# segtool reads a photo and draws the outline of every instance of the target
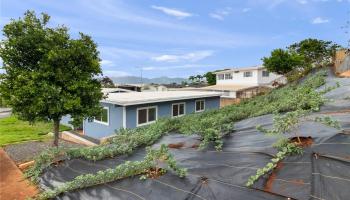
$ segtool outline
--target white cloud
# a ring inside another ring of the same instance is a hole
[[[123,71],[115,70],[105,70],[107,71],[103,71],[103,75],[104,75],[112,77],[129,76],[131,75],[131,74],[127,72]]]
[[[244,13],[251,11],[251,8],[243,8],[242,11]]]
[[[100,64],[103,66],[112,66],[113,65],[113,61],[109,60],[104,60],[100,61]]]
[[[218,14],[212,13],[210,13],[209,16],[215,19],[222,20],[224,20],[224,17]]]
[[[172,16],[179,18],[177,19],[182,19],[184,18],[193,16],[193,14],[186,12],[182,11],[172,8],[168,8],[160,6],[156,6],[155,5],[151,6],[151,8],[161,11],[166,14]]]
[[[321,17],[317,17],[315,18],[310,22],[313,24],[320,24],[327,23],[331,20],[327,19],[325,19]]]
[[[191,61],[193,62],[201,60],[210,56],[215,52],[212,51],[197,51],[189,53],[180,55],[171,55],[167,54],[154,57],[152,57],[152,60],[160,62],[172,62],[187,61]]]
[[[309,2],[306,0],[297,0],[298,3],[303,4],[307,4]]]
[[[220,21],[224,20],[225,17],[231,14],[232,9],[231,7],[227,7],[221,10],[216,10],[216,11],[209,14],[209,16],[215,19],[222,20]]]

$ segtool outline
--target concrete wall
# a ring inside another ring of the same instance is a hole
[[[340,50],[336,52],[334,59],[334,64],[336,70],[342,63],[345,60],[346,56],[346,51],[344,50]]]
[[[270,72],[269,75],[269,77],[264,77],[262,76],[263,72],[264,70],[265,72],[265,69],[262,69],[258,70],[258,85],[264,85],[269,84],[275,80],[283,76],[273,73]]]
[[[83,125],[84,130],[84,134],[92,137],[100,139],[100,138],[109,136],[115,133],[115,130],[117,130],[123,127],[123,107],[112,105],[114,104],[101,103],[101,106],[110,108],[109,109],[109,117],[108,124],[104,124],[100,123],[94,121],[84,120]]]
[[[220,102],[220,107],[224,107],[228,105],[238,104],[240,103],[240,99],[238,98],[229,98],[221,97]]]

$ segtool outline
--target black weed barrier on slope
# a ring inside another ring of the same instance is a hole
[[[180,178],[170,171],[164,175],[155,179],[140,180],[137,176],[78,190],[60,195],[57,199],[123,199],[172,200],[230,200],[235,199],[240,200],[285,199],[350,200],[350,101],[347,97],[350,93],[350,79],[342,79],[331,77],[327,79],[327,86],[333,86],[338,81],[341,86],[324,95],[333,100],[328,102],[322,107],[320,112],[307,116],[311,119],[318,116],[330,116],[340,122],[343,130],[339,130],[311,121],[303,122],[299,127],[298,133],[304,137],[311,137],[313,141],[312,146],[306,147],[303,155],[288,157],[280,163],[276,170],[262,177],[250,188],[244,187],[250,176],[255,174],[257,169],[265,166],[277,151],[271,146],[278,138],[265,135],[256,130],[257,124],[269,129],[272,125],[272,114],[248,119],[235,123],[235,131],[225,136],[222,151],[217,151],[211,146],[204,150],[200,151],[196,149],[200,142],[198,136],[188,136],[174,133],[165,136],[152,147],[157,148],[162,144],[168,145],[179,166],[187,168],[189,172],[185,178]],[[47,168],[41,177],[40,184],[43,189],[51,188],[71,180],[80,174],[93,173],[114,167],[126,161],[142,160],[146,154],[144,149],[139,149],[131,155],[118,157],[94,162],[80,159],[68,160],[56,167]],[[289,137],[295,137],[292,132]]]

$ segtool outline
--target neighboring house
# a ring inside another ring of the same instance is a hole
[[[139,92],[141,92],[142,84],[119,84],[121,85],[116,85],[117,88],[121,88],[123,89]]]
[[[221,101],[220,105],[221,107],[232,104],[239,103],[241,99],[250,98],[259,94],[264,93],[270,90],[275,82],[283,83],[287,82],[286,81],[285,77],[269,72],[262,66],[252,66],[254,67],[239,68],[227,69],[213,73],[216,74],[216,85],[209,86],[198,88],[183,88],[180,90],[191,91],[210,91],[217,92],[221,93]]]
[[[283,76],[279,75],[269,72],[261,65],[260,66],[256,66],[243,68],[236,68],[217,72],[213,73],[216,74],[216,85],[232,85],[236,87],[239,86],[254,86],[269,85],[275,80]]]
[[[166,86],[160,85],[150,84],[151,85],[146,84],[148,85],[144,85],[142,88],[142,91],[145,92],[154,92],[156,91],[161,92],[168,91],[168,88]]]
[[[169,91],[165,92],[145,92],[123,93],[109,93],[107,98],[101,101],[101,105],[103,108],[101,115],[92,120],[84,120],[83,124],[84,134],[91,137],[101,139],[112,135],[121,128],[133,128],[150,124],[156,121],[157,119],[167,117],[177,117],[192,113],[200,112],[212,109],[218,109],[220,106],[220,93],[197,91]]]

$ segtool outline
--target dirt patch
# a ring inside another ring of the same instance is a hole
[[[299,141],[297,137],[294,137],[289,140],[293,143],[294,143],[299,146],[304,148],[307,147],[311,146],[313,144],[313,140],[312,137],[308,136],[310,137],[299,137],[299,138],[301,142],[300,144]]]
[[[277,175],[277,172],[283,167],[283,163],[282,162],[278,162],[276,167],[271,173],[265,184],[264,188],[264,192],[265,191],[272,193],[272,187]]]
[[[203,176],[201,178],[200,176],[201,183],[204,184],[208,184],[208,180],[209,181],[207,177]]]
[[[0,147],[0,199],[26,199],[32,197],[33,197],[38,193],[38,189],[31,184],[27,180],[23,178],[23,173],[19,170],[15,164],[4,151]]]
[[[199,147],[199,144],[194,144],[190,147],[196,149]]]
[[[182,148],[185,144],[184,142],[180,142],[178,143],[174,143],[168,144],[168,147],[171,148],[178,149]]]
[[[344,110],[334,111],[324,112],[319,113],[321,114],[330,115],[334,115],[348,113],[350,112],[350,109],[346,109]]]
[[[161,168],[152,168],[146,171],[146,176],[149,178],[155,179],[165,174],[165,170],[164,170]]]
[[[303,185],[306,183],[301,179],[295,179],[288,181],[290,182],[297,185]]]

